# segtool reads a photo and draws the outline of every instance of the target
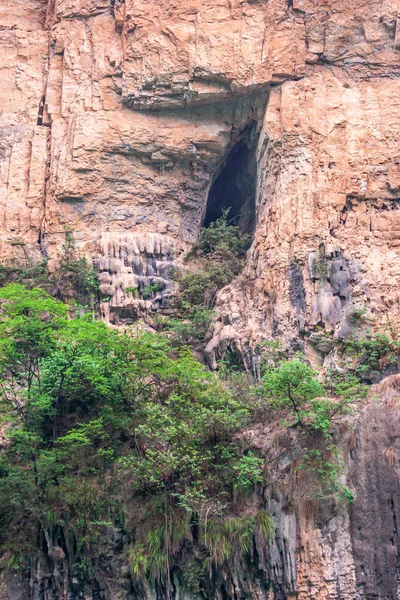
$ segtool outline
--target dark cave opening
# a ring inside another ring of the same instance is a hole
[[[237,224],[243,233],[253,233],[256,219],[256,156],[257,136],[255,123],[254,122],[244,130],[238,140],[228,153],[217,174],[212,184],[209,192],[206,211],[203,224],[206,228],[223,214],[229,208],[228,221]]]

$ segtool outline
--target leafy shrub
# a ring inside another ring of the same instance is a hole
[[[134,287],[127,287],[123,290],[127,293],[130,294],[134,297],[137,297],[138,289]]]
[[[209,227],[201,229],[198,241],[191,252],[196,253],[200,250],[206,255],[214,255],[219,252],[225,252],[230,255],[233,261],[244,256],[251,243],[251,235],[242,233],[237,225],[229,223],[228,219],[229,215],[229,210],[225,210],[220,218],[210,224]]]
[[[187,302],[193,305],[200,305],[211,306],[214,300],[215,294],[218,288],[214,283],[211,277],[207,271],[201,271],[194,273],[186,273],[180,278],[181,290],[181,295],[184,302]]]
[[[65,298],[73,295],[82,305],[89,301],[93,301],[99,287],[99,283],[96,271],[87,261],[85,257],[79,257],[76,250],[74,237],[72,230],[66,229],[65,234],[65,243],[62,247],[62,251],[60,256],[59,273],[57,284],[60,298]]]
[[[304,449],[301,467],[313,471],[318,475],[320,482],[326,493],[338,495],[341,500],[352,501],[352,492],[339,482],[338,477],[343,468],[339,450],[331,441],[333,421],[335,417],[346,413],[351,402],[365,396],[365,388],[352,379],[347,385],[341,381],[332,377],[328,385],[337,395],[333,398],[327,395],[327,387],[316,379],[316,374],[311,367],[301,360],[297,358],[271,364],[266,370],[261,380],[261,393],[271,408],[284,412],[287,426],[301,426],[305,432],[321,436],[326,442],[320,448]]]
[[[175,344],[192,344],[199,341],[203,341],[213,316],[212,310],[218,290],[231,282],[240,272],[243,266],[245,253],[250,244],[251,238],[241,232],[237,226],[228,223],[228,211],[223,216],[206,228],[202,228],[198,241],[186,258],[188,269],[179,277],[180,291],[180,298],[177,304],[177,316],[166,321],[159,320],[158,324],[165,331],[169,332]]]
[[[236,474],[234,486],[239,491],[248,491],[255,488],[256,484],[263,482],[263,460],[256,456],[250,451],[239,459],[235,465],[234,468]]]
[[[180,318],[171,318],[166,321],[158,323],[163,329],[169,333],[169,336],[173,343],[178,345],[185,344],[192,344],[196,342],[203,341],[215,312],[200,305],[189,306],[191,305],[185,302],[180,304]]]
[[[183,571],[183,580],[186,588],[193,594],[199,594],[201,590],[201,581],[204,577],[205,567],[204,561],[198,559],[194,559],[185,564]]]
[[[157,292],[161,291],[161,285],[158,283],[154,283],[156,284],[151,284],[147,286],[144,286],[140,291],[144,299],[149,299],[153,297]]]
[[[325,381],[325,386],[327,391],[332,395],[345,401],[351,401],[356,398],[361,399],[365,399],[369,391],[369,387],[360,380],[360,377],[353,373],[348,371],[344,371],[340,372],[331,368],[327,370]]]
[[[155,507],[162,506],[139,532],[136,524],[126,526],[134,542],[129,559],[134,576],[164,574],[186,536],[191,536],[190,519],[206,505],[220,506],[218,516],[223,521],[233,499],[233,490],[238,481],[244,493],[260,481],[262,464],[255,454],[243,456],[243,449],[235,434],[246,426],[250,418],[250,409],[245,399],[232,396],[216,377],[196,362],[188,350],[172,350],[171,342],[161,335],[144,334],[134,337],[109,328],[87,315],[68,319],[68,307],[39,289],[29,290],[16,283],[0,289],[0,405],[2,422],[6,424],[8,441],[0,454],[0,544],[18,556],[35,557],[46,551],[45,540],[62,530],[76,549],[76,560],[83,565],[98,555],[105,527],[139,511],[144,498]],[[247,551],[250,530],[240,532],[232,524],[224,530],[230,545],[237,539],[241,548]],[[223,556],[222,545],[215,553],[209,536],[205,542],[205,556]],[[82,570],[82,577],[89,577],[89,567]]]
[[[385,333],[376,333],[371,336],[360,339],[354,336],[350,336],[345,340],[341,340],[339,346],[339,350],[344,358],[348,358],[353,359],[353,366],[349,366],[349,371],[363,382],[369,384],[381,379],[388,368],[393,367],[398,371],[399,369],[400,347],[400,342]]]
[[[365,316],[367,313],[367,309],[364,305],[364,307],[353,307],[349,313],[350,320],[354,323],[357,323],[363,320],[364,320]]]
[[[197,260],[196,269],[184,274],[180,279],[182,299],[193,304],[202,304],[207,307],[212,307],[217,291],[229,283],[239,274],[243,267],[245,254],[250,245],[251,237],[241,232],[239,227],[228,222],[228,211],[206,228],[202,228],[200,234],[198,242],[193,248],[186,259],[188,263],[195,257]]]
[[[262,392],[268,400],[271,407],[278,410],[283,408],[288,410],[295,424],[301,424],[314,410],[314,414],[311,423],[319,422],[319,406],[315,404],[315,399],[324,395],[325,391],[323,385],[316,380],[314,372],[312,368],[300,359],[296,359],[281,362],[279,366],[270,368],[266,370],[261,380]]]

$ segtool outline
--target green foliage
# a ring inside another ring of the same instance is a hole
[[[236,554],[246,554],[250,552],[256,520],[254,516],[245,516],[243,517],[235,517],[221,521],[213,520],[208,521],[204,529],[202,540],[205,546],[209,552],[214,563],[219,566],[228,561]]]
[[[35,287],[42,287],[45,289],[51,289],[53,284],[51,277],[48,271],[48,263],[47,259],[34,263],[26,254],[23,267],[20,262],[9,265],[0,265],[0,286],[2,286],[12,282],[21,283],[30,288]]]
[[[146,543],[137,543],[131,548],[129,556],[130,568],[133,575],[137,578],[148,576],[154,579],[159,578],[166,575],[167,569],[167,561],[168,559],[165,546],[165,525],[160,525],[155,529],[148,532],[146,538]]]
[[[158,319],[157,323],[158,327],[167,332],[174,344],[178,346],[185,344],[193,344],[204,341],[204,339],[214,314],[212,310],[217,291],[232,281],[240,272],[243,266],[245,253],[250,244],[251,238],[241,232],[237,226],[228,222],[228,210],[223,216],[206,228],[202,228],[198,241],[186,258],[187,270],[179,277],[180,295],[176,308],[176,317],[167,319]]]
[[[273,540],[275,535],[275,525],[272,517],[270,513],[264,509],[260,509],[257,514],[256,523],[261,535],[267,543]]]
[[[183,301],[194,305],[198,304],[200,305],[211,306],[214,300],[215,294],[219,287],[213,280],[212,276],[206,269],[191,273],[187,273],[181,276],[180,280],[181,289],[181,293]]]
[[[310,366],[298,358],[291,360],[272,362],[270,367],[266,369],[261,381],[261,393],[267,401],[268,405],[273,409],[283,411],[288,426],[296,425],[301,427],[310,434],[318,435],[327,442],[323,444],[321,448],[304,449],[303,460],[300,468],[306,468],[316,473],[323,489],[330,494],[336,494],[341,500],[352,501],[352,492],[339,482],[338,478],[343,469],[339,450],[331,441],[333,420],[336,417],[347,413],[350,403],[364,397],[366,393],[365,386],[361,385],[358,379],[350,376],[347,380],[332,372],[329,374],[326,386],[316,379],[316,374]],[[335,396],[328,396],[328,391],[332,392]]]
[[[277,367],[273,367],[266,370],[262,378],[262,392],[267,399],[271,407],[275,409],[287,409],[295,424],[300,424],[307,419],[316,429],[320,428],[323,420],[322,416],[326,411],[326,406],[321,404],[322,401],[316,403],[316,398],[323,396],[325,392],[323,385],[315,378],[315,374],[312,368],[304,362],[298,358],[293,360],[284,361]]]
[[[234,466],[234,470],[236,474],[235,483],[235,488],[240,491],[248,491],[255,488],[256,484],[263,482],[263,460],[256,456],[250,451],[247,454],[241,457]]]
[[[138,289],[134,287],[126,287],[124,291],[128,294],[132,295],[133,297],[137,297]]]
[[[170,339],[160,335],[141,334],[134,337],[109,328],[87,315],[71,317],[72,310],[40,289],[29,289],[14,283],[0,289],[0,416],[6,430],[7,442],[0,454],[0,546],[5,549],[0,559],[8,570],[23,568],[26,556],[34,558],[47,548],[46,538],[56,542],[59,531],[75,550],[81,578],[93,578],[105,531],[121,521],[130,539],[129,562],[133,577],[157,579],[168,588],[171,568],[178,564],[183,570],[185,585],[194,593],[199,593],[207,564],[222,565],[237,555],[251,553],[254,535],[262,536],[267,544],[276,533],[271,514],[244,500],[264,482],[264,460],[241,434],[262,402],[319,444],[304,451],[301,467],[315,473],[321,483],[321,497],[333,494],[350,503],[353,494],[339,481],[343,468],[339,450],[332,441],[334,417],[344,414],[352,401],[367,394],[358,370],[344,377],[332,371],[322,383],[312,368],[299,358],[287,360],[276,341],[264,344],[264,361],[258,397],[247,374],[226,364],[221,367],[219,378],[202,367],[183,345],[203,340],[213,314],[209,307],[213,301],[207,285],[196,292],[196,279],[192,279],[193,288],[183,285],[182,294],[190,296],[179,305],[179,317],[164,324]],[[224,222],[200,239],[195,254],[211,286],[212,274],[222,273],[217,285],[239,271],[246,244],[239,240],[236,245],[231,241],[232,226]],[[381,366],[398,355],[397,341],[377,336],[368,340],[346,342],[349,353],[353,353],[360,367],[372,360]],[[94,281],[84,279],[91,269],[76,256],[72,238],[66,238],[64,269],[79,294],[95,294]],[[147,515],[140,514],[144,503],[150,508]]]
[[[194,594],[200,593],[201,589],[201,582],[204,577],[205,569],[205,562],[201,560],[195,558],[184,565],[183,572],[183,578],[184,584],[187,590]]]
[[[317,253],[316,270],[318,277],[322,280],[327,280],[329,273],[329,268],[325,250],[325,244],[321,242]]]
[[[400,342],[386,333],[376,333],[367,337],[360,339],[354,336],[350,336],[345,340],[341,340],[339,348],[344,358],[351,359],[354,363],[349,365],[349,371],[363,382],[367,383],[371,383],[382,378],[387,368],[394,365],[399,369],[400,349]]]
[[[282,361],[284,361],[286,357],[282,349],[281,342],[276,339],[265,340],[265,341],[255,349],[257,353],[262,356],[262,373],[269,369],[278,367]]]
[[[213,519],[204,523],[204,529],[202,535],[202,542],[209,553],[211,559],[217,567],[227,562],[236,555],[249,554],[251,550],[253,540],[253,536],[256,529],[263,538],[266,544],[270,543],[275,534],[275,527],[271,515],[262,508],[258,513],[237,517],[233,517],[223,520]]]
[[[168,570],[169,559],[173,552],[179,550],[185,538],[190,538],[190,529],[189,514],[178,510],[171,515],[167,504],[163,506],[164,514],[156,514],[152,517],[156,520],[162,518],[161,522],[151,529],[142,532],[131,546],[129,553],[129,561],[132,574],[137,578],[150,577],[153,579],[165,580]]]
[[[188,302],[182,302],[180,306],[180,318],[171,318],[161,323],[162,328],[169,333],[169,336],[173,343],[177,345],[185,344],[187,345],[195,343],[197,341],[203,341],[215,312],[200,305],[191,306]]]
[[[201,589],[201,582],[204,577],[206,565],[211,562],[216,566],[220,566],[230,561],[233,557],[251,553],[254,533],[257,531],[267,545],[273,540],[275,533],[275,526],[271,516],[264,508],[253,514],[248,514],[223,518],[217,516],[201,518],[199,522],[191,522],[187,513],[177,511],[174,515],[164,514],[154,514],[155,519],[164,519],[149,531],[140,533],[129,551],[129,561],[132,574],[137,578],[148,577],[162,581],[166,580],[170,557],[177,549],[181,548],[184,541],[191,543],[192,538],[191,529],[195,526],[200,533],[196,556],[183,564],[182,569],[185,586],[194,593],[198,593]]]
[[[341,458],[339,449],[335,444],[330,444],[322,450],[318,449],[304,449],[304,455],[303,462],[300,466],[300,469],[307,469],[316,473],[322,485],[322,492],[317,496],[325,499],[334,493],[342,501],[351,504],[354,500],[354,493],[339,481],[339,477],[344,471],[344,464]]]
[[[140,292],[144,299],[148,299],[152,298],[155,294],[161,290],[161,285],[158,283],[148,285],[141,288]]]
[[[99,283],[96,271],[87,261],[85,257],[79,257],[75,246],[75,242],[72,230],[66,228],[65,233],[65,240],[60,257],[58,285],[60,296],[64,298],[71,294],[76,297],[80,303],[85,303],[86,301],[93,302],[95,296],[99,287]]]
[[[367,308],[365,306],[363,307],[353,307],[349,313],[350,320],[354,323],[357,323],[363,320],[364,320],[365,316],[367,312]]]
[[[233,224],[228,221],[229,213],[229,209],[227,209],[220,218],[210,224],[209,227],[201,229],[198,241],[192,252],[202,251],[206,256],[214,255],[218,252],[225,252],[231,255],[233,261],[239,257],[244,256],[251,243],[251,236],[247,234],[243,234],[240,230],[238,226]]]
[[[203,305],[209,308],[213,305],[216,293],[219,289],[231,282],[241,271],[243,267],[245,254],[251,243],[251,237],[241,232],[238,226],[228,223],[228,210],[223,215],[208,227],[201,230],[198,242],[193,248],[185,260],[190,263],[193,258],[197,259],[195,268],[184,274],[180,279],[182,300],[191,304]]]
[[[15,260],[8,266],[0,265],[0,286],[13,282],[22,284],[28,288],[42,288],[57,297],[65,300],[71,298],[83,305],[89,304],[93,305],[97,294],[99,284],[96,271],[93,267],[88,264],[86,258],[79,256],[76,250],[74,238],[72,230],[66,228],[65,235],[65,243],[62,247],[62,251],[59,257],[59,263],[57,273],[50,273],[48,269],[48,260],[46,259],[35,263],[30,256],[24,242],[13,242],[12,245],[21,250],[22,256],[19,260]]]
[[[365,384],[361,382],[359,377],[355,374],[348,371],[344,371],[340,372],[334,369],[328,369],[325,378],[325,386],[327,391],[331,395],[344,401],[352,402],[355,399],[365,399],[367,396],[370,388]]]
[[[0,455],[0,546],[12,548],[15,556],[38,556],[43,549],[44,540],[61,529],[77,549],[78,556],[88,558],[89,565],[81,574],[89,578],[90,558],[98,555],[103,529],[141,506],[144,497],[163,507],[156,524],[149,520],[142,531],[133,524],[131,534],[135,541],[132,547],[130,561],[133,574],[152,576],[165,572],[166,561],[170,561],[190,532],[189,519],[207,504],[229,507],[235,488],[240,488],[243,495],[261,480],[262,461],[251,453],[245,454],[236,434],[249,423],[250,409],[245,398],[232,395],[225,385],[196,361],[187,349],[174,350],[169,340],[159,335],[142,334],[134,337],[109,328],[87,315],[68,319],[68,307],[39,289],[28,290],[17,283],[0,289],[0,409],[8,440]],[[206,545],[210,553],[212,542],[209,538]]]

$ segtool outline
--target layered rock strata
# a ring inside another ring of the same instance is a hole
[[[229,345],[239,348],[256,371],[255,344],[276,335],[290,347],[304,349],[312,361],[329,364],[333,340],[354,330],[353,308],[365,310],[370,322],[396,329],[400,322],[400,212],[399,25],[400,9],[397,0],[186,0],[2,0],[0,7],[0,253],[2,261],[49,258],[54,269],[68,227],[73,230],[78,248],[100,271],[103,317],[113,323],[134,321],[139,311],[157,310],[173,290],[174,275],[186,250],[195,241],[207,210],[207,196],[232,151],[252,127],[257,145],[252,168],[256,174],[254,239],[243,275],[218,294],[218,317],[206,353],[211,366]],[[390,406],[369,405],[357,421],[348,459],[348,482],[356,490],[356,501],[350,512],[336,507],[284,506],[285,498],[276,490],[277,541],[272,549],[256,548],[252,563],[217,575],[210,598],[393,599],[399,596],[398,483],[397,413],[394,399]],[[118,558],[100,588],[92,591],[93,598],[148,598],[157,596],[156,590],[136,589]],[[3,598],[43,598],[43,584],[32,582],[31,592],[17,579]],[[82,598],[84,592],[70,584],[70,598]],[[150,300],[142,289],[157,285]]]

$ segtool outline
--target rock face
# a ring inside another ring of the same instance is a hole
[[[329,362],[333,339],[347,335],[355,328],[352,310],[359,308],[380,325],[400,326],[399,286],[400,282],[400,67],[399,2],[395,0],[107,0],[2,0],[0,7],[0,255],[3,260],[22,258],[21,247],[33,260],[48,257],[55,266],[67,227],[73,230],[78,247],[100,270],[103,317],[113,323],[136,318],[137,311],[158,308],[172,291],[174,275],[182,256],[196,238],[207,211],[208,193],[251,130],[252,144],[237,181],[243,204],[254,202],[256,214],[254,239],[243,274],[219,294],[217,306],[220,317],[206,351],[211,366],[230,343],[244,350],[273,335],[295,348],[303,347],[314,362]],[[398,438],[396,407],[393,403],[367,407],[356,425],[356,442],[348,457],[348,480],[358,496],[351,511],[322,506],[312,510],[300,500],[295,512],[280,510],[285,498],[276,491],[276,514],[282,515],[276,545],[270,550],[258,549],[252,565],[236,565],[234,572],[219,574],[212,597],[218,599],[244,598],[344,600],[394,600],[400,596]],[[155,598],[155,590],[134,590],[117,560],[110,569],[108,589],[93,591],[93,598]],[[42,598],[40,589],[30,593],[20,582],[12,583],[7,599]],[[147,300],[141,290],[158,285],[156,297]],[[257,357],[248,352],[250,368],[257,368]],[[244,180],[254,172],[254,191]],[[72,589],[69,598],[84,598]],[[215,190],[209,194],[215,207]]]

